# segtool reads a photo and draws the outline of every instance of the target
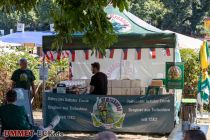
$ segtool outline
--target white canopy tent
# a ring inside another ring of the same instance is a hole
[[[175,33],[177,37],[177,48],[180,49],[192,49],[199,50],[203,42],[204,41],[191,37],[187,36],[182,34],[167,30],[165,30],[165,32],[170,33]]]

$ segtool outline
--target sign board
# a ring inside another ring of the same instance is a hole
[[[44,125],[47,126],[51,121],[54,116],[58,115],[61,117],[61,121],[59,123],[55,128],[55,130],[62,131],[84,131],[91,132],[102,131],[107,130],[117,132],[147,133],[170,133],[174,127],[174,95],[167,95],[145,96],[106,96],[84,95],[65,94],[47,93],[43,93],[43,117]]]
[[[184,87],[184,64],[181,62],[166,62],[166,89],[183,89]]]
[[[17,31],[20,32],[24,32],[25,24],[21,23],[17,23]]]
[[[48,66],[45,66],[45,69],[42,64],[39,69],[39,79],[42,80],[47,80],[48,78]]]
[[[50,24],[50,32],[55,32],[54,28],[54,24]]]

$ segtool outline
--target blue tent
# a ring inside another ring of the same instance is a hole
[[[42,37],[45,36],[53,35],[55,33],[49,32],[38,32],[27,31],[23,32],[18,32],[6,35],[1,37],[0,39],[2,42],[15,43],[21,43],[19,44],[28,43],[35,43],[35,45],[39,47],[42,46]]]

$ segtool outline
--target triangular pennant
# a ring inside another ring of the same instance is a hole
[[[67,58],[69,58],[70,54],[70,52],[68,51],[62,51],[62,59]]]
[[[137,56],[137,60],[140,60],[141,58],[141,49],[139,47],[137,50],[136,48]]]
[[[98,52],[99,58],[100,59],[104,58],[103,57],[102,53],[100,52]]]
[[[128,49],[123,49],[123,60],[127,60],[128,54]]]
[[[171,56],[170,49],[168,48],[164,49],[166,50],[166,56]]]
[[[71,54],[72,57],[71,58],[73,63],[75,61],[76,53],[75,55],[75,50],[70,50]]]
[[[54,61],[54,55],[52,51],[49,51],[50,55],[50,60],[53,61]]]
[[[110,54],[109,58],[113,58],[114,54],[114,49],[108,49],[110,50]]]
[[[57,60],[60,61],[61,59],[61,51],[58,51],[57,54]]]
[[[85,55],[85,59],[88,60],[89,58],[89,50],[84,50]]]
[[[156,58],[156,49],[154,48],[150,48],[150,54],[153,60],[154,59]]]

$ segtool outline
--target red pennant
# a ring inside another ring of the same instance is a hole
[[[53,61],[54,61],[54,56],[52,51],[50,51],[50,60]]]
[[[123,55],[123,60],[127,60],[128,53],[128,49],[123,49],[124,57]]]
[[[113,58],[114,54],[114,49],[110,49],[110,58]]]
[[[151,48],[150,51],[152,58],[153,59],[157,58],[156,57],[156,49],[155,48]]]
[[[85,55],[85,59],[88,60],[89,58],[89,50],[84,50]]]
[[[59,50],[57,53],[57,60],[60,61],[61,57],[61,52]]]
[[[75,60],[75,55],[76,57],[75,50],[71,50],[70,53],[71,51],[72,58],[72,62],[76,61]]]
[[[136,49],[137,53],[137,59],[140,60],[141,58],[141,49]]]
[[[99,56],[99,59],[102,59],[103,57],[102,53],[100,52],[98,52]]]
[[[168,48],[166,48],[166,54],[167,56],[171,56],[170,49]]]

